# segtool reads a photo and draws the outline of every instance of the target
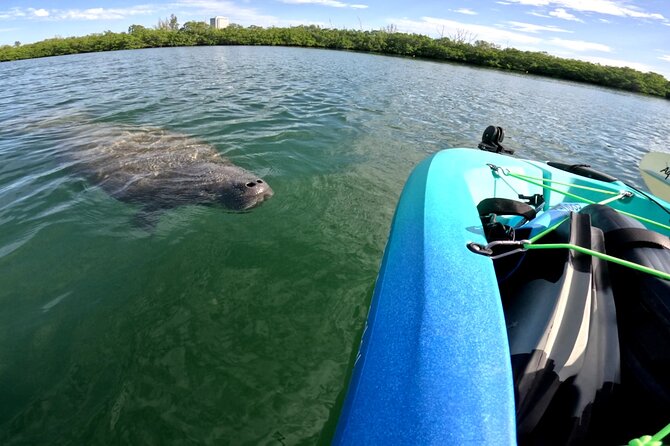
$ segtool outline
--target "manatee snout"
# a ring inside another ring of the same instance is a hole
[[[244,193],[247,203],[248,201],[251,205],[244,208],[247,209],[256,206],[265,200],[271,197],[274,193],[270,186],[266,182],[261,179],[257,178],[244,184]]]
[[[243,211],[257,206],[267,199],[269,199],[274,193],[270,186],[263,180],[259,178],[250,178],[237,182],[231,187],[227,185],[222,188],[221,199],[224,206],[230,209]]]

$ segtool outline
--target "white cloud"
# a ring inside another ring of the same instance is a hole
[[[549,0],[507,0],[509,1],[505,4],[511,4],[515,3],[530,6],[546,6],[550,4],[552,2]]]
[[[429,17],[422,17],[420,21],[407,19],[389,19],[388,22],[397,26],[399,31],[433,36],[440,35],[446,37],[462,35],[468,35],[473,41],[482,40],[498,44],[510,45],[512,44],[524,46],[539,44],[542,40],[540,38],[517,32],[507,30],[497,27],[465,23],[451,20]]]
[[[44,9],[38,9],[36,10],[32,8],[29,8],[29,12],[30,10],[35,16],[40,17],[45,17],[49,16],[50,12]]]
[[[551,6],[552,7],[563,8],[575,11],[595,13],[622,17],[641,18],[661,20],[665,20],[663,14],[647,12],[637,7],[627,5],[623,2],[614,0],[506,0],[509,2],[528,6],[545,7]]]
[[[527,23],[521,22],[512,21],[508,21],[507,24],[515,31],[531,33],[538,33],[542,31],[552,32],[573,33],[571,31],[551,25],[545,26]]]
[[[460,8],[452,11],[454,12],[467,15],[478,15],[478,13],[477,12],[467,8]]]
[[[368,7],[367,5],[359,4],[350,4],[342,2],[338,0],[279,0],[283,3],[290,4],[312,4],[331,7],[340,8],[345,8],[364,9]]]
[[[121,19],[132,16],[143,15],[147,15],[156,11],[150,7],[142,6],[134,6],[136,7],[124,8],[91,8],[87,9],[53,10],[51,15],[58,20],[114,20]]]
[[[181,14],[180,9],[186,10],[183,15],[187,15],[211,17],[217,15],[228,16],[232,22],[242,25],[275,26],[283,25],[285,22],[280,20],[276,17],[260,13],[257,9],[249,7],[241,7],[230,1],[224,0],[177,0],[172,4],[162,5],[166,14],[177,11],[178,18]]]
[[[47,20],[93,20],[120,19],[132,16],[150,14],[155,12],[155,8],[147,5],[143,5],[124,8],[105,8],[71,9],[66,10],[58,9],[53,9],[49,10],[42,8],[38,9],[32,8],[13,8],[8,11],[0,12],[0,19],[16,19],[27,18]]]
[[[398,27],[399,31],[433,36],[440,35],[445,37],[464,36],[472,41],[481,40],[505,46],[512,46],[522,50],[541,51],[551,47],[566,49],[581,52],[587,51],[612,52],[611,48],[604,44],[579,40],[571,40],[555,38],[549,39],[543,39],[538,36],[529,35],[525,33],[537,33],[541,31],[560,32],[571,32],[554,26],[548,27],[518,22],[506,22],[512,26],[512,30],[491,26],[479,25],[431,17],[422,17],[421,20],[399,19],[389,19],[389,23],[393,23]]]
[[[13,19],[25,17],[27,14],[26,10],[22,8],[17,7],[13,7],[8,10],[4,11],[0,11],[0,20]]]
[[[225,0],[177,0],[171,3],[138,5],[124,8],[117,8],[57,9],[11,8],[5,11],[0,11],[0,20],[24,19],[58,21],[84,21],[107,20],[119,20],[139,16],[157,16],[163,14],[175,13],[178,17],[185,16],[206,16],[221,15],[228,16],[236,23],[245,25],[276,26],[284,25],[289,26],[298,22],[297,20],[281,20],[273,16],[261,14],[256,9],[237,5],[231,1]],[[350,5],[350,7],[361,7],[365,5]],[[307,21],[299,21],[304,24]]]
[[[472,43],[477,40],[484,40],[498,45],[509,46],[525,51],[542,51],[561,57],[582,60],[609,66],[628,67],[644,72],[653,71],[668,76],[661,68],[633,61],[589,55],[588,52],[615,54],[614,50],[610,46],[596,42],[555,38],[542,38],[540,32],[571,32],[567,30],[552,26],[548,27],[520,22],[511,21],[497,26],[487,26],[431,17],[423,17],[419,20],[415,20],[394,18],[388,19],[388,23],[396,25],[399,31],[435,36],[451,37],[464,36]],[[670,62],[670,54],[659,56],[663,61]],[[528,1],[543,1],[541,0],[524,0]]]
[[[168,14],[174,12],[178,17],[187,16],[212,17],[216,15],[220,15],[229,17],[231,22],[245,26],[253,25],[266,27],[271,26],[287,26],[314,25],[326,27],[326,23],[309,19],[302,19],[298,17],[290,19],[280,19],[277,17],[261,13],[258,9],[244,6],[239,6],[234,2],[226,0],[175,0],[174,3],[163,5],[164,14]],[[349,8],[360,9],[367,8],[367,5],[357,4],[349,4]]]
[[[573,21],[583,22],[584,21],[578,18],[574,15],[568,12],[564,9],[563,8],[559,8],[555,10],[550,12],[549,13],[550,16],[566,20]]]
[[[548,39],[547,43],[554,46],[565,48],[575,51],[589,51],[612,52],[612,49],[608,46],[603,44],[578,40],[566,40],[557,38],[553,38],[549,40]]]

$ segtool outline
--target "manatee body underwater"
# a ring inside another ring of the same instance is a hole
[[[259,177],[221,157],[214,147],[194,138],[162,129],[144,128],[117,128],[100,125],[92,125],[80,130],[74,142],[67,150],[67,157],[75,170],[118,200],[140,205],[144,216],[153,215],[153,221],[160,212],[183,205],[219,205],[232,211],[245,211],[255,207],[272,196],[273,192],[269,185]]]

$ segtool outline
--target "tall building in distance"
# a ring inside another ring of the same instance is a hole
[[[217,16],[213,18],[210,18],[210,26],[217,29],[222,29],[228,27],[230,23],[228,17]]]

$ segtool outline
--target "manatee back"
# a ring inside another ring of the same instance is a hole
[[[220,156],[213,147],[193,138],[160,129],[112,127],[93,125],[82,130],[77,136],[68,156],[73,163],[73,167],[94,184],[98,185],[111,195],[123,201],[155,201],[167,206],[194,199],[200,196],[200,192],[203,187],[215,181],[221,168],[230,169],[235,172],[242,170]]]
[[[151,211],[159,209],[170,208],[184,204],[202,204],[217,203],[233,210],[244,210],[252,208],[273,195],[272,189],[254,174],[221,157],[214,147],[194,138],[162,129],[124,126],[111,126],[103,124],[83,124],[72,127],[76,133],[66,151],[67,161],[93,184],[99,186],[112,196],[122,201],[136,203]]]

